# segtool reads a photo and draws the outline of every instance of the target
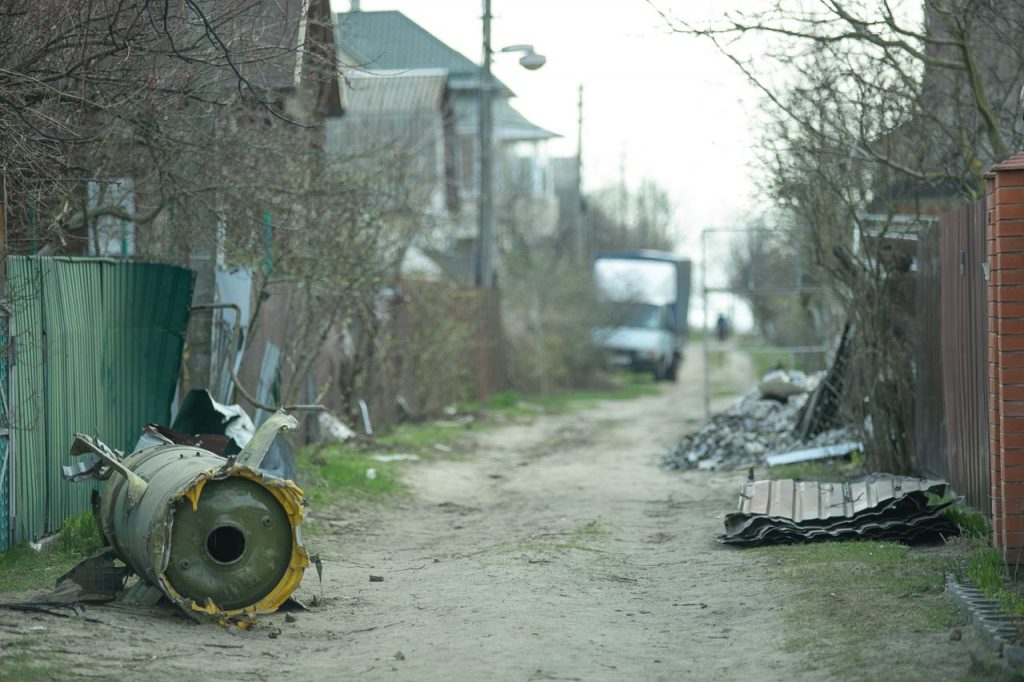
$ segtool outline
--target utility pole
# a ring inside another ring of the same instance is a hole
[[[573,210],[574,230],[574,251],[578,263],[584,264],[586,260],[586,242],[584,234],[583,203],[583,183],[582,176],[583,164],[582,160],[583,144],[583,96],[584,90],[582,82],[578,88],[577,152],[576,157],[576,205]]]
[[[494,183],[494,142],[493,101],[495,86],[491,70],[492,59],[491,38],[491,0],[483,0],[483,43],[482,47],[483,55],[479,81],[479,108],[478,123],[480,176],[478,210],[478,238],[475,280],[478,287],[493,288],[495,284],[496,237]],[[547,58],[535,52],[532,45],[519,44],[501,48],[501,53],[520,52],[526,53],[519,60],[520,65],[529,70],[540,69],[545,63]]]
[[[492,288],[494,283],[495,224],[493,174],[493,136],[492,107],[493,83],[491,71],[491,0],[483,0],[483,56],[480,74],[478,130],[480,151],[478,218],[478,237],[476,283],[477,287]]]

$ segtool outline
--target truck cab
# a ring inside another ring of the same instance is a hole
[[[598,255],[594,262],[594,278],[599,294],[605,305],[605,324],[593,330],[593,343],[606,350],[610,364],[652,373],[656,380],[674,380],[683,357],[689,289],[689,262],[664,252],[636,251],[632,252],[606,252]]]

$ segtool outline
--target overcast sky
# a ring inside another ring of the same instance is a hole
[[[756,135],[747,112],[757,106],[756,94],[730,63],[706,43],[670,33],[664,21],[645,0],[493,0],[492,48],[528,42],[549,59],[547,65],[535,73],[521,69],[514,54],[496,55],[493,72],[518,94],[512,104],[534,122],[565,137],[550,146],[556,155],[575,154],[577,86],[584,84],[584,183],[591,189],[618,181],[623,169],[630,185],[649,177],[668,188],[677,206],[676,227],[681,250],[695,249],[702,227],[730,223],[752,204],[751,148]],[[399,10],[472,60],[480,62],[482,0],[362,0],[363,11]],[[720,16],[722,9],[739,1],[678,0],[666,3],[678,15],[694,21]],[[348,0],[332,0],[335,11],[348,11]]]
[[[676,252],[695,261],[693,291],[699,291],[700,232],[708,227],[741,225],[743,216],[759,208],[754,194],[757,92],[715,48],[705,42],[671,33],[662,17],[644,0],[492,0],[492,49],[528,42],[549,59],[540,71],[524,71],[514,54],[495,55],[493,71],[517,93],[513,105],[534,122],[565,137],[550,144],[553,155],[575,154],[578,85],[584,85],[584,183],[589,190],[618,182],[623,173],[630,186],[649,178],[668,188],[675,204]],[[477,63],[482,55],[482,0],[361,0],[362,11],[398,10]],[[716,19],[729,8],[763,5],[767,0],[658,0],[659,5],[693,24]],[[713,294],[708,313],[731,312],[738,327],[750,326],[749,312],[729,296]],[[712,234],[712,257],[725,255],[724,234]],[[699,296],[691,300],[691,324],[698,324],[704,314]],[[724,286],[725,267],[709,268],[710,284]],[[334,11],[349,11],[349,0],[331,0]]]

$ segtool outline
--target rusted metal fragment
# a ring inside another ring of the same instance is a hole
[[[106,602],[114,600],[123,590],[130,570],[124,565],[118,566],[115,562],[117,555],[113,548],[105,547],[84,560],[57,579],[55,589],[48,597],[48,601],[65,604],[84,602]]]
[[[105,468],[98,470],[98,477],[107,478],[110,474],[111,469],[121,474],[128,481],[128,493],[130,504],[135,505],[145,491],[147,484],[145,480],[123,464],[124,457],[122,453],[109,447],[97,438],[84,434],[76,433],[69,454],[73,456],[79,456],[89,454],[103,461]],[[77,480],[81,480],[80,476]]]

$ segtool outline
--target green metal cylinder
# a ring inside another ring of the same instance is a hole
[[[274,610],[296,589],[309,559],[302,548],[299,524],[302,515],[301,492],[292,482],[278,479],[196,447],[158,444],[138,451],[123,459],[123,466],[145,482],[144,492],[133,499],[130,479],[121,475],[111,476],[102,492],[99,511],[102,531],[124,561],[146,582],[159,586],[169,598],[194,616],[210,615],[223,621]]]

